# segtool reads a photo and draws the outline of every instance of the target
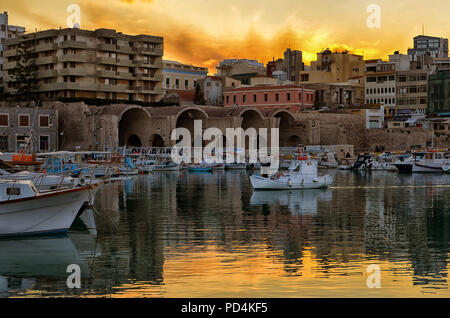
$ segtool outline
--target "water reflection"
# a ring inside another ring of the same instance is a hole
[[[82,216],[69,235],[61,238],[30,239],[26,241],[0,241],[0,254],[12,249],[17,253],[0,259],[0,285],[2,296],[77,294],[99,296],[234,297],[295,297],[310,296],[323,297],[372,296],[379,297],[402,296],[450,296],[448,289],[450,200],[448,196],[450,175],[402,175],[380,172],[372,173],[332,172],[335,184],[328,190],[280,191],[252,192],[247,173],[239,171],[225,172],[219,171],[212,174],[156,173],[106,185],[96,196],[95,211]],[[84,264],[83,289],[73,292],[65,288],[66,266],[69,261]],[[370,264],[380,264],[383,273],[381,290],[365,288],[366,267]]]

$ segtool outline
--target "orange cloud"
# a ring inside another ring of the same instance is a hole
[[[287,47],[303,51],[304,62],[308,63],[316,58],[316,53],[326,48],[334,50],[345,50],[363,55],[367,58],[383,58],[397,50],[404,52],[412,43],[412,37],[421,32],[421,24],[426,23],[427,29],[434,35],[448,37],[449,21],[444,17],[450,13],[446,0],[436,0],[431,7],[417,0],[405,2],[394,2],[381,0],[383,21],[381,29],[368,29],[366,25],[366,1],[339,2],[329,1],[313,3],[300,2],[296,0],[280,0],[277,5],[268,0],[260,0],[257,7],[249,1],[228,0],[219,2],[196,0],[185,1],[177,0],[111,0],[106,2],[90,0],[77,0],[82,10],[81,27],[86,29],[111,28],[125,33],[136,34],[149,34],[163,36],[165,45],[165,58],[208,67],[211,73],[215,72],[215,65],[224,58],[242,58],[257,59],[265,63],[273,58],[280,58]],[[64,27],[67,14],[64,9],[74,0],[61,0],[56,3],[50,0],[42,0],[36,5],[19,0],[3,0],[5,6],[10,12],[10,19],[13,24],[25,25],[28,30]],[[421,11],[420,27],[417,26],[417,11]]]

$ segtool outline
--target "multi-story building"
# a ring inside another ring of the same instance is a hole
[[[53,29],[21,35],[16,38],[6,40],[6,49],[3,56],[6,60],[2,68],[11,76],[19,58],[18,47],[23,46],[29,52],[34,53],[36,63],[39,67],[38,77],[39,93],[51,99],[67,97],[76,98],[91,98],[133,100],[147,102],[157,102],[162,97],[163,41],[162,37],[147,35],[129,35],[109,29],[83,30],[75,28]],[[13,85],[10,81],[8,91],[14,92]]]
[[[172,90],[194,90],[199,80],[205,78],[208,73],[208,68],[191,65],[183,64],[179,62],[175,61],[164,60],[163,77],[164,77],[163,84],[163,88],[166,93]]]
[[[285,109],[293,113],[301,111],[305,109],[310,109],[314,106],[315,92],[313,89],[306,88],[302,86],[292,85],[275,86],[267,85],[260,86],[253,86],[239,87],[225,91],[224,94],[224,107],[248,106],[257,107],[265,110],[276,109]]]
[[[250,78],[259,75],[266,75],[266,70],[264,65],[256,60],[240,59],[225,59],[219,63],[216,67],[217,72],[216,76],[223,77],[228,77],[233,78],[239,80],[244,84],[250,85]]]
[[[58,148],[58,110],[41,108],[37,109],[29,107],[0,107],[0,152],[16,152],[21,150],[26,143],[33,145],[31,151],[40,152],[56,151]]]
[[[280,59],[271,61],[267,63],[267,76],[275,76],[274,72],[282,72],[286,75],[284,79],[294,82],[300,82],[300,72],[304,70],[304,64],[302,60],[302,51],[296,50],[291,50],[289,47],[284,53],[284,59]]]
[[[365,104],[377,104],[383,106],[388,112],[387,116],[392,116],[395,114],[396,96],[396,66],[394,62],[385,62],[381,60],[366,60],[365,73]]]
[[[408,54],[411,58],[411,61],[417,61],[421,59],[425,54],[429,54],[434,58],[448,57],[448,39],[436,37],[421,35],[418,36],[414,37],[414,48],[408,50]]]
[[[450,69],[445,71],[439,71],[435,74],[430,75],[429,78],[428,106],[427,111],[429,113],[444,116],[450,116]]]
[[[354,78],[360,76],[364,76],[365,66],[363,56],[348,53],[347,51],[341,52],[332,52],[328,49],[317,54],[317,61],[312,61],[310,67],[309,71],[304,71],[300,72],[300,83],[304,84],[315,83],[339,83],[348,82],[349,78]]]
[[[238,87],[241,83],[240,81],[229,77],[207,76],[203,79],[199,80],[200,90],[206,103],[206,104],[216,106],[222,106],[224,105],[223,101],[223,97],[224,91]]]
[[[25,32],[25,28],[20,26],[9,25],[8,18],[8,14],[9,13],[5,12],[2,14],[0,14],[0,86],[2,86],[4,81],[5,77],[4,73],[2,69],[3,59],[3,51],[5,47],[6,38],[7,39],[13,38],[20,34],[22,34]]]
[[[408,71],[400,71],[396,72],[396,114],[413,118],[420,118],[425,116],[427,106],[428,86],[428,79],[429,73],[427,70],[419,69],[413,69]]]

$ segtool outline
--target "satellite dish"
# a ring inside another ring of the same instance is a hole
[[[78,29],[80,29],[80,27],[79,23],[75,23],[73,26],[73,28]]]

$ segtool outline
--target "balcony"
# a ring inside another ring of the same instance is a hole
[[[36,46],[34,51],[36,52],[49,51],[57,50],[58,48],[58,44],[56,43],[44,43],[46,44],[41,44]]]
[[[142,48],[138,50],[138,53],[141,54],[151,55],[162,56],[163,54],[163,49],[161,48]]]
[[[131,67],[135,67],[137,66],[137,62],[133,60],[125,59],[127,58],[123,59],[124,58],[116,60],[118,61],[118,65],[122,66]]]
[[[69,54],[65,55],[61,55],[59,58],[59,61],[62,62],[76,62],[87,63],[88,61],[88,56],[79,54]]]
[[[38,65],[53,64],[58,63],[58,58],[55,56],[44,56],[46,57],[41,57],[36,59],[36,65]]]
[[[59,71],[59,75],[62,76],[88,76],[87,72],[86,71],[83,67],[79,67],[75,68],[70,68],[60,69]]]
[[[114,85],[98,84],[98,90],[101,91],[108,92],[125,93],[129,93],[129,90],[127,85]]]
[[[101,43],[97,45],[97,49],[99,50],[106,51],[115,51],[113,52],[117,51],[117,48],[116,44],[111,44]]]
[[[3,70],[7,70],[14,69],[16,67],[17,63],[16,61],[11,61],[13,62],[4,62],[3,65]]]
[[[38,78],[42,78],[57,77],[58,75],[58,71],[56,70],[45,70],[43,71],[39,71],[37,75]]]
[[[137,65],[138,67],[155,68],[159,68],[157,69],[163,68],[163,62],[161,61],[153,62],[155,63],[151,64],[150,61],[143,60],[139,60],[137,61]]]
[[[87,44],[86,42],[78,41],[65,41],[60,43],[60,48],[64,49],[65,48],[72,48],[85,49],[87,48]]]
[[[136,74],[136,78],[137,80],[154,81],[161,81],[163,80],[163,76],[161,75],[156,75],[152,76],[149,74],[142,73],[138,73]]]
[[[3,57],[5,58],[15,56],[17,55],[17,49],[12,49],[8,50],[4,50],[3,53]]]
[[[101,70],[97,70],[97,74],[96,72],[97,77],[112,78],[116,78],[118,77],[118,73],[115,71]]]
[[[108,57],[97,57],[96,59],[96,63],[99,64],[117,65],[118,61],[116,58]]]

